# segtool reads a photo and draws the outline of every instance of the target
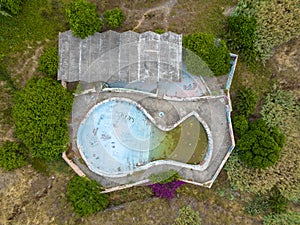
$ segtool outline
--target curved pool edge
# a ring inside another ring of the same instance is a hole
[[[169,131],[174,129],[191,116],[195,116],[205,130],[208,140],[208,148],[204,158],[201,164],[193,165],[181,162],[170,160],[157,160],[138,167],[130,171],[126,171],[119,174],[111,174],[103,172],[95,171],[90,166],[87,162],[89,162],[81,151],[82,147],[78,142],[78,138],[76,138],[76,144],[79,151],[80,157],[84,160],[87,167],[92,171],[97,174],[101,176],[115,178],[119,178],[134,174],[134,173],[144,171],[158,166],[169,165],[177,167],[182,168],[198,171],[204,171],[208,166],[211,160],[213,151],[213,143],[212,134],[208,125],[200,116],[196,111],[193,111],[184,116],[170,127],[165,127],[157,123],[155,119],[149,114],[145,108],[135,101],[131,99],[122,97],[112,97],[102,101],[98,103],[92,107],[90,109],[86,114],[84,118],[80,123],[77,130],[76,134],[78,133],[79,127],[85,123],[87,119],[91,114],[98,106],[106,103],[112,101],[124,101],[130,103],[134,105],[149,119],[151,123],[159,129],[163,131]]]

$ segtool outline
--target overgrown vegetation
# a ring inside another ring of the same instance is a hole
[[[23,0],[0,0],[0,9],[5,11],[10,14],[15,15],[16,15],[22,10],[22,6]]]
[[[101,188],[99,184],[95,181],[85,177],[74,176],[69,182],[67,186],[67,198],[72,204],[76,213],[81,216],[87,216],[91,214],[102,210],[107,207],[109,202],[107,194],[100,194]]]
[[[296,153],[300,147],[296,137],[299,133],[300,119],[299,121],[300,112],[294,97],[290,92],[276,90],[268,95],[267,95],[261,112],[263,116],[262,118],[265,122],[268,130],[273,129],[276,125],[281,133],[285,134],[286,138],[284,146],[281,153],[280,160],[274,165],[264,170],[245,167],[240,161],[237,152],[232,154],[226,164],[226,168],[229,179],[232,185],[238,188],[239,190],[254,193],[266,193],[276,186],[283,197],[289,200],[295,201],[299,201],[300,197],[299,175],[299,167],[297,166],[299,159],[299,154]],[[271,135],[276,142],[282,145],[283,141],[282,135],[278,136],[279,132],[275,128],[275,132],[271,132]],[[272,108],[279,109],[277,114]],[[266,132],[264,128],[261,132]],[[277,115],[279,118],[277,121]]]
[[[39,59],[39,70],[44,73],[49,77],[53,78],[57,78],[56,77],[58,70],[58,50],[56,47],[52,47],[45,50],[45,51],[41,56]]]
[[[72,102],[72,97],[58,82],[48,78],[42,78],[32,77],[27,83],[24,89],[15,95],[15,104],[13,110],[13,114],[15,125],[16,134],[25,144],[29,150],[32,157],[36,157],[49,160],[59,157],[62,152],[66,150],[69,141],[67,125],[67,121],[71,110]]]
[[[6,141],[0,148],[0,166],[9,171],[23,166],[27,164],[29,162],[27,161],[28,155],[28,151],[24,145],[20,143],[16,142],[14,142]]]
[[[237,15],[229,18],[228,21],[229,32],[228,35],[228,46],[231,50],[232,51],[236,53],[244,60],[251,64],[255,63],[256,59],[255,49],[254,42],[256,39],[256,34],[257,24],[255,18],[246,16],[244,15]]]
[[[83,39],[89,36],[94,34],[95,32],[100,31],[103,25],[103,23],[100,18],[99,16],[96,12],[96,6],[86,0],[75,0],[70,3],[66,9],[66,13],[67,19],[70,25],[71,30],[74,35]]]
[[[179,214],[177,218],[175,220],[173,224],[174,225],[201,225],[201,219],[199,213],[194,210],[188,205],[189,206],[185,206],[179,209]]]
[[[209,68],[213,71],[216,76],[224,75],[228,73],[230,68],[230,55],[225,42],[222,40],[215,38],[212,34],[198,33],[194,33],[196,34],[191,34],[183,37],[183,47],[194,52],[197,55],[205,62],[208,64]]]
[[[297,37],[300,33],[300,10],[299,6],[300,2],[299,0],[289,1],[267,0],[240,0],[233,14],[233,18],[229,20],[229,29],[230,39],[237,41],[232,43],[232,48],[234,44],[234,49],[239,49],[245,58],[249,63],[253,59],[260,60],[265,63],[269,59],[272,54],[272,51],[274,47],[289,40],[294,37]]]
[[[237,95],[233,104],[234,109],[234,113],[235,113],[238,115],[243,115],[247,118],[252,114],[253,114],[256,109],[256,106],[258,102],[258,99],[257,94],[250,88],[244,87],[241,89],[239,89]]]
[[[122,24],[125,20],[125,18],[124,14],[122,10],[118,8],[116,8],[114,9],[105,11],[105,13],[103,15],[104,20],[107,27],[107,28],[111,29],[115,29],[122,26]]]
[[[290,211],[286,213],[276,214],[270,214],[264,217],[263,224],[266,225],[275,225],[273,224],[287,225],[296,224],[294,225],[300,224],[300,215],[298,212],[294,212]]]

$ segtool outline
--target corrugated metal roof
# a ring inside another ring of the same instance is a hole
[[[167,79],[175,81],[180,81],[181,77],[182,61],[182,36],[171,32],[167,32],[163,34],[158,34],[150,31],[140,34],[130,31],[120,33],[113,31],[109,31],[102,33],[97,33],[85,39],[81,39],[73,36],[71,31],[67,31],[59,35],[59,65],[58,80],[63,80],[68,82],[79,81],[93,82],[100,81],[108,82],[115,81],[133,82],[139,80],[145,80],[148,78],[160,80],[161,79]]]

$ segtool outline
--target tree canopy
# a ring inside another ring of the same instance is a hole
[[[59,157],[62,152],[66,150],[69,141],[67,121],[71,110],[72,102],[72,95],[65,90],[58,82],[49,78],[42,78],[32,77],[27,83],[23,91],[16,94],[15,99],[15,104],[13,110],[13,116],[15,123],[15,128],[17,136],[23,141],[29,150],[32,157],[36,157],[50,160]]]
[[[229,73],[230,67],[230,54],[225,42],[221,40],[214,37],[213,35],[204,33],[194,33],[196,34],[191,34],[183,37],[183,47],[194,52],[197,55],[206,63],[207,63],[210,68],[216,76],[223,75]]]
[[[282,147],[283,147],[285,138],[283,134],[278,131],[278,129],[273,129],[269,130],[265,122],[261,119],[256,121],[249,124],[249,129],[237,142],[238,155],[242,162],[252,167],[257,168],[262,168],[264,169],[275,164],[279,160]]]
[[[67,186],[67,198],[72,204],[74,208],[76,213],[81,216],[86,216],[98,211],[105,209],[108,205],[109,202],[107,194],[100,194],[100,185],[94,180],[84,177],[74,176],[69,182]]]
[[[70,25],[71,30],[74,35],[83,39],[89,36],[94,34],[95,32],[100,31],[103,25],[103,24],[99,16],[96,12],[96,6],[89,2],[85,0],[75,0],[70,3],[66,9],[66,13],[67,19]]]

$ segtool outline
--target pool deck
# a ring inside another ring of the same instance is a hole
[[[70,125],[70,132],[72,139],[72,147],[74,152],[77,153],[78,158],[73,159],[82,171],[97,180],[105,187],[114,187],[131,183],[139,182],[148,178],[150,174],[157,173],[172,169],[177,170],[180,176],[186,181],[197,184],[210,187],[220,170],[220,165],[224,164],[224,160],[229,156],[233,144],[231,125],[228,124],[228,117],[230,114],[230,103],[225,95],[211,96],[207,96],[182,101],[166,99],[162,95],[160,99],[150,94],[135,92],[125,92],[118,90],[111,90],[107,91],[95,91],[85,94],[76,96],[75,101],[73,106],[72,121]],[[80,156],[76,145],[77,135],[77,131],[80,124],[92,107],[110,98],[124,98],[135,102],[145,109],[158,128],[165,130],[170,130],[177,126],[180,122],[188,117],[193,115],[197,116],[204,121],[210,131],[213,142],[211,159],[204,170],[196,167],[192,168],[187,168],[174,164],[164,164],[158,163],[146,170],[116,178],[112,177],[104,177],[94,173],[88,169],[88,167],[79,160]],[[164,116],[160,117],[160,112],[164,112]]]

